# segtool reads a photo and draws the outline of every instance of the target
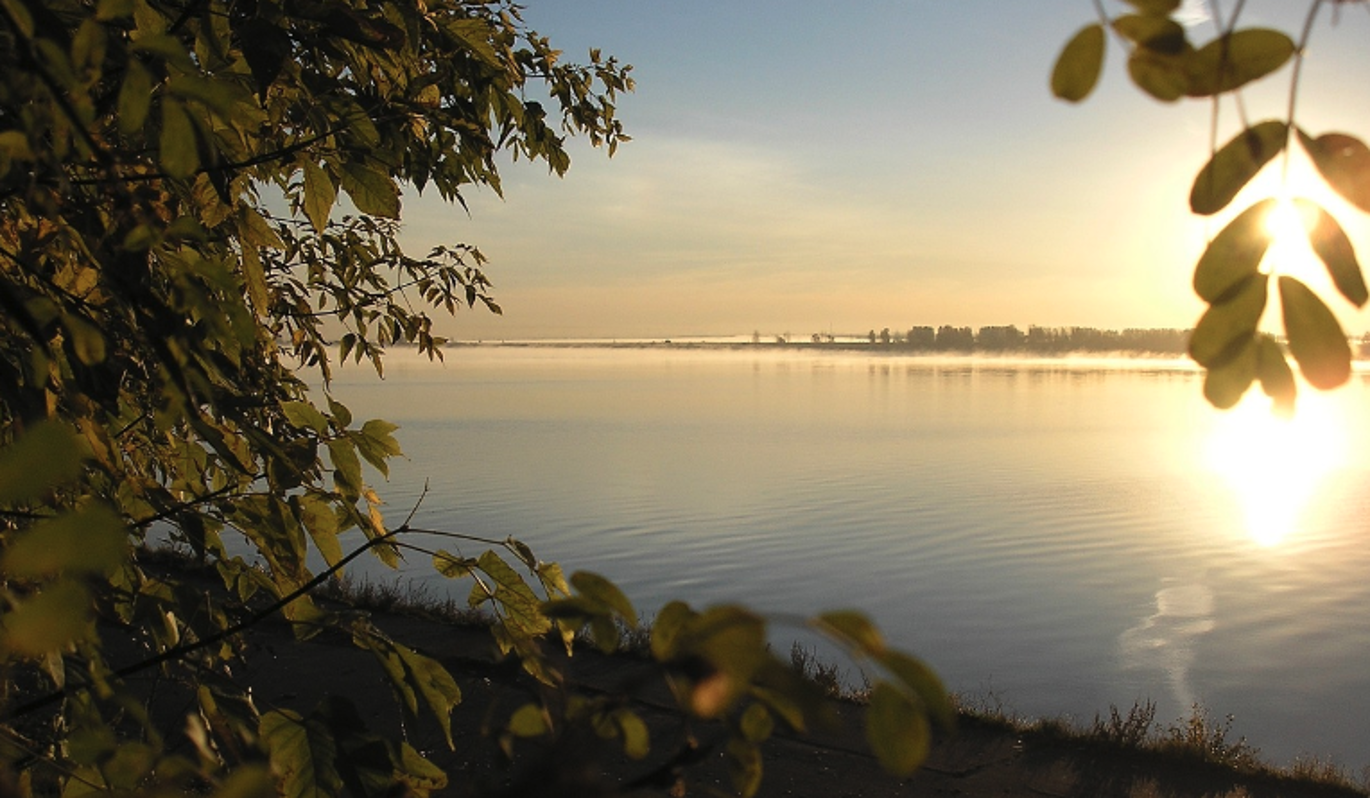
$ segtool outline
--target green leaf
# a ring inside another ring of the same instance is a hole
[[[873,623],[864,614],[853,611],[835,611],[819,615],[816,620],[821,628],[825,627],[829,630],[845,638],[867,655],[877,657],[886,652],[886,645],[882,635]]]
[[[118,126],[120,131],[127,135],[131,135],[142,129],[149,113],[153,91],[153,83],[151,73],[135,58],[130,58],[121,84],[118,99]]]
[[[1190,206],[1195,214],[1211,215],[1225,208],[1242,188],[1272,159],[1286,147],[1288,126],[1281,121],[1266,121],[1245,130],[1222,147],[1203,168],[1194,182],[1190,196]]]
[[[1211,304],[1221,301],[1257,272],[1273,237],[1265,221],[1278,202],[1273,199],[1265,199],[1248,208],[1232,220],[1209,244],[1196,266],[1193,281],[1194,290],[1202,299]]]
[[[891,650],[880,656],[879,661],[882,666],[922,701],[924,708],[931,712],[934,718],[946,728],[950,728],[954,724],[955,710],[950,697],[941,680],[932,669],[919,660],[901,652]]]
[[[1328,133],[1313,139],[1300,129],[1298,132],[1301,142],[1325,180],[1345,199],[1363,211],[1370,213],[1370,148],[1355,136],[1339,133]]]
[[[312,403],[305,401],[287,401],[280,404],[283,413],[290,424],[298,429],[307,429],[323,436],[328,430],[328,423],[326,418]]]
[[[1247,346],[1254,335],[1266,305],[1268,290],[1268,276],[1259,274],[1251,276],[1240,284],[1240,288],[1223,301],[1212,305],[1199,320],[1190,338],[1189,351],[1194,360],[1202,366],[1210,369],[1239,354],[1240,348]]]
[[[1174,102],[1185,95],[1189,80],[1185,67],[1184,59],[1180,56],[1165,53],[1139,46],[1135,48],[1130,55],[1127,64],[1130,77],[1138,87],[1156,99],[1166,102]]]
[[[391,457],[402,455],[401,446],[391,433],[400,428],[396,425],[380,419],[373,419],[364,423],[360,431],[360,435],[354,438],[359,452],[364,459],[384,475],[388,476],[388,465],[387,460]]]
[[[634,760],[641,760],[650,754],[650,735],[649,728],[639,715],[627,708],[620,708],[614,712],[613,718],[622,736],[625,755]]]
[[[193,123],[179,100],[165,97],[162,101],[162,125],[159,148],[159,163],[168,176],[175,178],[187,178],[197,170],[200,164]]]
[[[1296,50],[1294,42],[1283,32],[1271,29],[1251,28],[1237,31],[1218,38],[1195,51],[1186,60],[1189,73],[1188,95],[1193,97],[1208,96],[1232,91],[1278,70],[1292,57]]]
[[[341,438],[326,442],[334,470],[334,480],[336,489],[346,497],[352,500],[359,498],[363,484],[360,461],[353,443],[348,438]]]
[[[316,493],[305,493],[291,500],[297,506],[300,520],[329,567],[335,567],[343,558],[344,554],[338,536],[338,520],[332,504],[323,495]]]
[[[1186,52],[1189,48],[1184,26],[1164,16],[1145,14],[1143,15],[1123,15],[1113,20],[1112,25],[1115,31],[1137,45],[1157,54],[1166,55],[1176,55]]]
[[[1254,337],[1247,337],[1240,340],[1240,348],[1220,363],[1207,369],[1203,389],[1205,398],[1216,408],[1223,410],[1229,409],[1237,404],[1248,389],[1257,375],[1257,349]]]
[[[336,200],[337,190],[325,170],[312,160],[306,160],[303,164],[304,211],[315,231],[321,234],[326,228],[328,220]]]
[[[307,720],[288,710],[276,710],[262,716],[259,733],[262,743],[270,757],[272,768],[280,777],[282,794],[287,798],[330,798],[342,793],[343,783],[336,766],[337,752],[333,736],[321,722],[312,718]]]
[[[0,504],[11,504],[37,499],[43,492],[75,479],[79,474],[84,456],[76,436],[59,421],[47,420],[31,427],[8,447],[0,451]]]
[[[1301,374],[1315,388],[1326,390],[1342,384],[1350,377],[1351,351],[1346,337],[1337,319],[1317,295],[1294,277],[1282,276],[1278,279],[1284,324],[1291,354],[1299,365]]]
[[[770,737],[774,729],[774,721],[770,713],[763,704],[753,703],[744,711],[739,721],[739,730],[745,739],[753,743],[762,743]]]
[[[551,627],[550,621],[540,610],[541,603],[536,595],[513,569],[492,551],[485,551],[478,557],[477,566],[495,582],[495,599],[503,608],[505,625],[515,634],[532,637],[546,633]]]
[[[424,699],[443,732],[449,749],[455,748],[451,730],[451,711],[462,701],[462,693],[452,676],[438,661],[398,644],[393,644],[410,675],[411,681]]]
[[[551,729],[548,723],[546,714],[540,704],[530,702],[519,707],[511,716],[507,727],[510,733],[517,737],[526,738],[538,737],[547,734]]]
[[[911,775],[926,758],[930,748],[931,730],[926,716],[904,693],[887,682],[881,681],[872,689],[865,719],[867,740],[881,765],[886,771],[901,777]]]
[[[91,505],[80,510],[45,520],[18,534],[0,554],[0,571],[12,577],[27,578],[49,577],[61,574],[108,574],[119,568],[129,559],[130,549],[126,531],[120,518],[111,510],[101,505]]]
[[[1076,33],[1063,49],[1054,67],[1051,77],[1051,90],[1056,97],[1072,102],[1079,102],[1086,98],[1096,86],[1103,67],[1106,39],[1102,25],[1096,23],[1085,27]]]
[[[679,653],[679,647],[687,625],[697,615],[684,602],[670,601],[658,612],[651,625],[651,649],[654,658],[662,662],[673,660]]]
[[[1261,383],[1263,392],[1272,399],[1276,412],[1287,417],[1293,413],[1297,389],[1293,375],[1280,346],[1270,335],[1262,334],[1259,338],[1256,351],[1256,377]]]
[[[1368,299],[1367,289],[1360,266],[1349,238],[1335,218],[1317,203],[1303,198],[1296,198],[1293,203],[1309,235],[1310,246],[1323,262],[1339,292],[1349,301],[1358,307],[1364,306]]]
[[[433,556],[433,564],[436,571],[441,575],[447,578],[462,578],[468,576],[477,563],[474,559],[460,557],[445,550],[438,550]]]
[[[763,780],[764,770],[763,758],[759,747],[743,739],[731,738],[725,748],[724,755],[734,792],[741,798],[750,798],[758,793]]]
[[[570,582],[582,595],[608,608],[628,623],[636,623],[639,619],[631,603],[618,587],[607,579],[595,573],[584,571],[578,571],[571,576]]]
[[[93,628],[93,609],[90,595],[85,586],[73,580],[64,579],[49,584],[39,593],[18,604],[11,611],[0,616],[0,659],[9,654],[25,657],[40,657],[88,636]]]
[[[1151,15],[1167,15],[1173,12],[1179,8],[1181,4],[1181,0],[1127,0],[1128,3],[1143,13]]]
[[[348,195],[358,210],[365,214],[394,219],[398,219],[400,211],[399,191],[395,183],[388,174],[353,160],[343,164],[341,175],[342,188]]]

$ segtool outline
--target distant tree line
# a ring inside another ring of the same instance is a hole
[[[938,327],[928,326],[914,326],[904,332],[892,331],[887,327],[879,331],[872,329],[867,336],[868,345],[916,351],[959,352],[1026,352],[1030,353],[1101,352],[1126,352],[1180,355],[1186,353],[1190,330],[1172,329],[1127,329],[1120,331],[1083,327],[1053,327],[1031,326],[1025,331],[1013,325],[974,328],[943,325]],[[832,336],[816,333],[810,341],[820,344],[834,344],[837,340]]]

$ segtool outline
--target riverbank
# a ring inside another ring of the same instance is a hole
[[[614,745],[585,745],[585,740],[519,741],[513,762],[502,767],[496,739],[488,732],[534,696],[536,687],[515,667],[497,661],[488,632],[446,606],[384,588],[354,591],[350,599],[369,608],[375,622],[392,637],[444,663],[463,691],[463,701],[452,717],[454,748],[449,750],[432,720],[403,723],[386,680],[371,655],[327,634],[309,642],[296,642],[283,623],[266,623],[248,633],[249,666],[238,675],[252,687],[259,710],[290,709],[306,714],[328,694],[351,698],[370,728],[403,737],[447,772],[450,780],[442,795],[706,795],[730,789],[721,747],[722,729],[682,719],[643,658],[582,650],[569,662],[570,691],[587,695],[624,694],[651,730],[652,754],[639,762],[608,754]],[[1190,746],[1148,744],[1139,733],[1137,710],[1107,719],[1091,730],[1072,729],[1064,723],[1016,720],[993,708],[969,707],[960,713],[955,733],[939,737],[925,766],[907,780],[886,775],[868,752],[858,725],[860,706],[839,702],[840,727],[810,735],[778,734],[765,744],[763,796],[876,796],[955,795],[970,798],[1013,796],[1116,796],[1120,798],[1257,798],[1294,795],[1345,798],[1367,795],[1342,775],[1312,766],[1295,773],[1261,766],[1251,750],[1224,739],[1213,725],[1194,729]],[[686,757],[695,761],[678,782],[670,763],[681,757],[687,739],[698,744]]]

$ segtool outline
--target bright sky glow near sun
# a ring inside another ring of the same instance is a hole
[[[1196,100],[1167,106],[1141,95],[1127,80],[1122,48],[1113,40],[1103,80],[1093,96],[1078,108],[1053,99],[1047,86],[1054,58],[1072,34],[1095,17],[1089,0],[877,0],[838,4],[808,0],[664,2],[657,0],[527,0],[526,21],[577,62],[594,46],[633,65],[638,91],[620,98],[619,114],[633,139],[613,158],[578,143],[565,180],[524,162],[505,166],[503,201],[487,191],[468,194],[470,215],[431,196],[405,196],[406,242],[418,251],[436,243],[475,243],[491,260],[488,271],[505,316],[465,312],[443,329],[457,339],[616,337],[845,332],[920,324],[1191,327],[1203,307],[1189,288],[1193,264],[1219,223],[1198,221],[1186,209],[1190,182],[1208,157],[1210,104]],[[1370,14],[1352,5],[1335,28],[1325,12],[1312,39],[1297,116],[1307,130],[1370,134],[1370,105],[1362,101]],[[1287,66],[1245,99],[1252,122],[1284,116],[1290,70]],[[1244,23],[1298,31],[1306,4],[1267,0],[1248,3]],[[1365,218],[1330,203],[1366,259],[1370,243]],[[1336,308],[1350,332],[1364,330],[1365,320],[1343,303]],[[1195,40],[1214,35],[1194,3]],[[1231,103],[1224,106],[1222,140],[1236,132]],[[1306,163],[1296,158],[1292,181],[1298,190]]]

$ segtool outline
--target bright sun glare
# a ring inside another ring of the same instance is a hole
[[[1296,531],[1308,515],[1311,496],[1325,476],[1343,464],[1346,454],[1337,405],[1326,397],[1302,391],[1295,416],[1288,419],[1277,417],[1256,390],[1235,408],[1220,415],[1208,441],[1207,462],[1230,486],[1245,517],[1246,531],[1262,547],[1275,547]]]

